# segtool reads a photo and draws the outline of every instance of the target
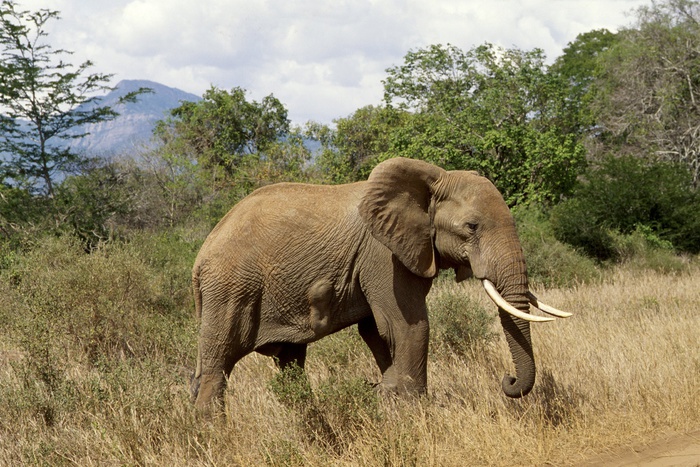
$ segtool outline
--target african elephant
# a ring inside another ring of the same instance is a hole
[[[282,183],[260,188],[233,207],[210,233],[197,256],[192,273],[196,313],[201,320],[197,364],[191,387],[193,400],[200,409],[221,400],[228,376],[239,359],[252,352],[276,357],[281,369],[293,363],[304,366],[307,344],[356,323],[382,374],[380,388],[397,393],[423,393],[427,390],[428,322],[426,296],[439,269],[455,268],[457,282],[473,276],[479,279],[499,308],[500,319],[514,360],[516,377],[506,376],[501,384],[506,396],[520,397],[529,393],[536,377],[529,322],[554,319],[530,314],[529,303],[554,316],[570,315],[539,303],[529,291],[526,265],[511,213],[498,190],[485,178],[469,171],[448,171],[419,160],[396,158],[378,164],[366,181],[334,186]]]

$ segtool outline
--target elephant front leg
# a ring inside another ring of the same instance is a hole
[[[380,370],[383,375],[392,364],[392,358],[390,350],[386,341],[379,333],[374,317],[370,315],[370,316],[361,320],[358,324],[358,330],[360,335],[371,351]]]
[[[425,319],[413,324],[401,323],[402,324],[393,323],[392,327],[389,347],[392,355],[392,363],[383,373],[381,387],[386,390],[401,394],[424,394],[427,390],[427,361],[429,330],[428,321]]]
[[[401,393],[422,394],[427,391],[427,364],[429,329],[427,308],[425,300],[432,284],[432,279],[419,277],[411,272],[387,250],[379,249],[373,257],[372,268],[365,271],[360,278],[361,287],[372,313],[372,318],[367,318],[359,323],[359,331],[373,353],[382,373],[382,381],[380,387],[390,392]]]
[[[397,303],[385,303],[373,317],[363,319],[357,326],[360,334],[371,350],[382,374],[381,388],[390,392],[421,394],[427,391],[427,363],[429,328],[425,304],[419,302],[409,309],[401,309]]]

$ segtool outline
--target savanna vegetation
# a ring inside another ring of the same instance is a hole
[[[301,128],[290,125],[285,105],[271,94],[259,102],[249,100],[244,89],[210,88],[199,103],[183,103],[155,128],[153,146],[134,157],[102,159],[72,152],[60,141],[81,137],[79,125],[117,117],[91,96],[107,87],[110,76],[90,74],[90,62],[73,67],[50,43],[43,26],[59,16],[53,11],[24,12],[13,0],[3,0],[0,13],[0,465],[516,465],[572,465],[610,449],[700,428],[698,316],[700,305],[700,199],[698,193],[700,162],[700,2],[685,0],[664,0],[635,11],[635,22],[615,33],[599,29],[578,36],[550,66],[541,50],[499,49],[487,43],[467,50],[448,44],[407,51],[404,62],[387,69],[384,100],[337,119],[332,126],[311,122]],[[310,345],[306,380],[293,370],[279,373],[271,359],[253,354],[237,364],[226,400],[227,418],[202,421],[189,401],[188,384],[196,353],[196,326],[189,286],[191,265],[204,238],[229,207],[259,186],[280,181],[341,183],[364,179],[378,162],[394,156],[421,158],[446,168],[477,170],[494,181],[515,214],[534,289],[544,299],[576,316],[532,328],[539,377],[532,393],[519,401],[503,397],[499,382],[512,363],[493,308],[475,282],[455,283],[448,273],[438,279],[429,297],[431,332],[428,397],[398,401],[376,394],[370,383],[380,380],[377,368],[354,328]],[[309,139],[321,146],[312,153]]]

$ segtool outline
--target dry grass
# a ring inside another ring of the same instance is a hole
[[[188,401],[187,374],[180,367],[192,364],[195,338],[192,326],[167,324],[176,346],[192,345],[188,363],[175,364],[165,342],[152,349],[142,342],[143,355],[107,355],[96,363],[77,356],[80,346],[63,353],[49,349],[61,371],[50,385],[28,369],[29,358],[12,330],[11,312],[31,313],[32,307],[20,301],[18,286],[5,278],[0,286],[0,385],[0,465],[34,464],[39,465],[353,465],[571,465],[620,445],[634,444],[672,432],[685,432],[700,428],[700,399],[697,394],[700,359],[698,336],[700,325],[700,274],[695,270],[671,275],[620,267],[597,283],[569,289],[538,290],[541,299],[576,313],[574,318],[535,326],[533,332],[539,374],[534,391],[523,400],[509,400],[501,393],[500,380],[512,365],[501,331],[495,339],[474,344],[461,357],[436,345],[432,346],[429,367],[430,396],[417,400],[393,400],[377,396],[365,382],[380,378],[370,355],[353,328],[311,345],[307,368],[314,396],[305,395],[295,403],[276,396],[271,384],[278,374],[270,358],[250,355],[235,368],[226,400],[228,417],[212,421],[200,420]],[[477,283],[463,285],[440,283],[431,293],[431,301],[441,294],[466,293],[496,315]],[[302,391],[303,383],[292,383],[291,391]],[[155,306],[153,317],[164,312]],[[74,345],[67,339],[60,347]],[[109,342],[121,342],[116,334]]]

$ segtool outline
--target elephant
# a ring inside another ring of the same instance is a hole
[[[512,215],[500,192],[489,180],[471,171],[448,171],[424,161],[397,157],[378,163],[366,181],[334,186],[282,182],[259,188],[232,207],[206,238],[194,263],[192,279],[196,315],[200,325],[196,367],[191,383],[191,397],[198,409],[221,403],[229,374],[240,359],[253,352],[274,357],[282,370],[293,363],[303,368],[308,344],[356,323],[382,374],[378,389],[399,394],[424,394],[427,390],[427,368],[429,325],[426,297],[440,269],[454,269],[457,282],[472,277],[479,279],[498,307],[500,319],[514,363],[516,376],[504,376],[501,387],[506,395],[515,399],[531,392],[536,373],[529,322],[551,321],[555,318],[530,313],[530,304],[555,317],[569,317],[567,313],[542,303],[530,292],[525,260]]]

